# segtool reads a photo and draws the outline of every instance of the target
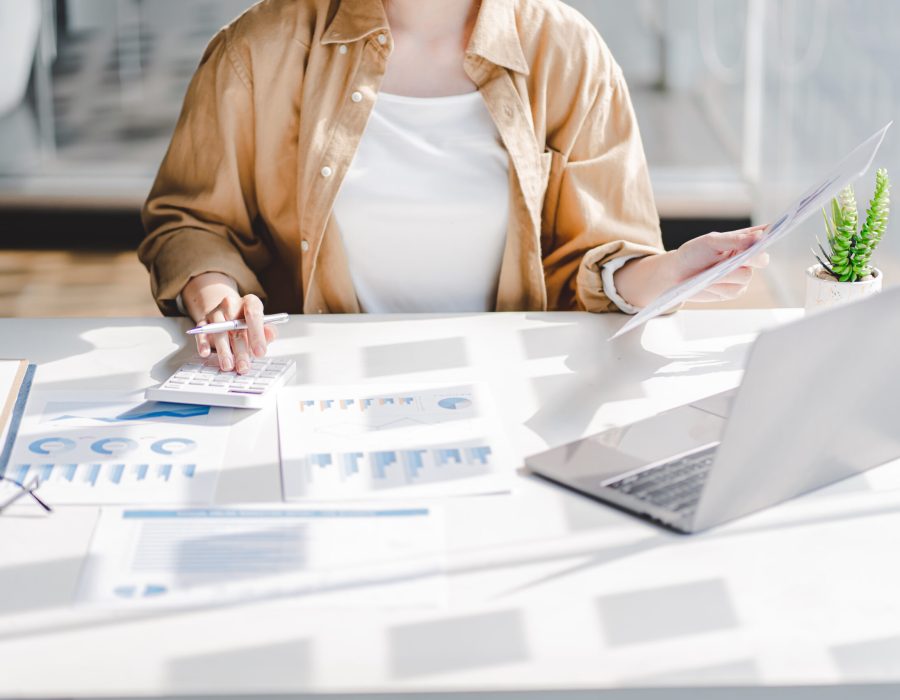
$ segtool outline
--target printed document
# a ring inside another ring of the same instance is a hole
[[[141,401],[135,394],[119,392],[72,392],[34,392],[29,400],[7,468],[7,475],[23,483],[37,476],[40,480],[39,494],[51,506],[63,504],[132,504],[136,503],[205,504],[211,501],[229,438],[232,409]]]
[[[766,230],[760,241],[747,250],[720,263],[667,291],[629,320],[610,340],[617,338],[688,300],[743,265],[794,230],[811,215],[818,211],[842,189],[868,170],[892,122],[865,141],[832,170],[828,176],[811,188]]]
[[[281,391],[278,398],[279,437],[285,500],[475,495],[509,491],[514,466],[488,390],[482,385],[444,386],[404,386],[369,385],[326,387],[292,387]]]
[[[269,598],[319,595],[314,604],[323,605],[322,593],[338,606],[363,604],[389,607],[432,606],[442,604],[444,592],[443,569],[444,534],[441,515],[432,508],[393,504],[380,507],[299,508],[272,505],[213,509],[104,508],[94,534],[79,588],[79,600],[84,603],[130,607],[146,605],[190,606]]]

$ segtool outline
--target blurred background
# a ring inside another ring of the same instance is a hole
[[[186,87],[207,41],[223,25],[251,4],[249,0],[0,0],[0,316],[155,315],[146,274],[133,255],[142,234],[138,213],[166,147]],[[900,3],[892,0],[579,0],[567,0],[598,26],[628,78],[642,132],[667,245],[673,248],[693,235],[768,221],[859,142],[893,118],[900,104],[900,73],[892,69],[900,56]],[[773,264],[733,307],[802,306],[805,268],[814,262],[809,249],[823,225],[817,217],[773,250]],[[900,278],[900,237],[891,226],[875,258],[888,284]],[[900,136],[890,132],[875,165],[900,174]],[[873,173],[856,186],[862,207],[872,192]]]

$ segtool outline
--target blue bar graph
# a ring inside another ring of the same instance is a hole
[[[341,456],[343,465],[344,473],[347,477],[359,473],[359,461],[364,457],[363,453],[357,452],[359,453],[346,453]]]
[[[355,400],[353,399],[349,399],[345,400],[341,400],[340,402],[340,406],[342,410],[346,410],[347,409],[355,404]]]
[[[110,480],[115,484],[120,484],[123,475],[125,470],[125,464],[112,465],[110,476]]]
[[[89,466],[88,478],[85,480],[93,486],[96,486],[98,480],[102,465],[98,464],[94,464]]]
[[[373,476],[377,479],[386,479],[386,468],[397,461],[397,453],[389,450],[384,452],[374,452],[369,455],[372,462]]]
[[[437,463],[441,466],[448,464],[452,460],[457,464],[462,464],[462,457],[459,449],[450,448],[448,449],[438,449],[434,451]]]
[[[145,464],[137,465],[137,480],[141,481],[145,480],[149,470],[149,465]]]
[[[311,400],[305,400],[300,403],[301,412],[303,411],[307,408],[313,408],[315,405],[315,401]]]
[[[424,468],[424,456],[427,452],[424,450],[409,450],[401,453],[403,462],[410,480],[414,479],[418,476],[420,471]]]
[[[160,465],[158,469],[158,477],[168,482],[171,476],[172,468],[172,464],[166,465]]]
[[[78,468],[78,464],[71,464],[62,466],[63,472],[63,477],[66,481],[70,482],[74,482],[75,478]]]
[[[331,454],[325,453],[318,454],[313,454],[309,455],[309,460],[311,465],[315,465],[321,468],[326,468],[332,464],[332,458]]]
[[[324,411],[331,409],[334,403],[335,403],[334,400],[322,400],[320,403],[321,410]]]
[[[404,397],[400,399],[401,406],[402,405],[413,405],[414,401],[413,397]]]
[[[42,483],[50,480],[54,469],[55,465],[51,464],[41,465],[39,469],[39,478]]]
[[[480,447],[468,448],[466,451],[469,463],[479,462],[484,465],[489,464],[489,458],[492,453],[491,448],[487,446],[482,446]]]
[[[183,466],[183,473],[185,477],[190,478],[194,478],[196,471],[197,465],[193,464]]]
[[[374,403],[374,399],[363,399],[361,402],[361,408],[363,411],[371,407]]]
[[[30,469],[30,465],[27,464],[23,465],[19,465],[14,473],[13,480],[17,481],[20,483],[24,483],[27,475]]]

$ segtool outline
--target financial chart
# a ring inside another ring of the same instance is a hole
[[[84,603],[128,607],[143,605],[171,606],[261,598],[287,594],[294,598],[328,592],[328,597],[314,600],[318,608],[330,602],[342,607],[346,605],[429,606],[442,602],[441,554],[444,546],[443,520],[438,509],[394,502],[382,507],[303,508],[283,506],[258,506],[198,509],[134,508],[104,508],[92,539],[91,550],[80,581],[78,599]]]
[[[230,409],[148,402],[117,393],[70,394],[56,393],[32,396],[5,474],[22,483],[39,478],[41,497],[53,504],[103,504],[155,502],[176,503],[206,503],[212,496],[227,440]]]
[[[490,397],[483,387],[476,385],[444,387],[410,388],[364,386],[306,389],[298,387],[283,391],[279,398],[279,427],[285,496],[289,499],[390,495],[402,490],[448,495],[506,490],[496,477],[510,464]]]

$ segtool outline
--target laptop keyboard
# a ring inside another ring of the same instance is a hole
[[[684,515],[690,514],[697,506],[703,486],[713,462],[717,446],[713,446],[664,464],[632,474],[615,482],[607,484],[608,487],[642,500],[664,509]]]

